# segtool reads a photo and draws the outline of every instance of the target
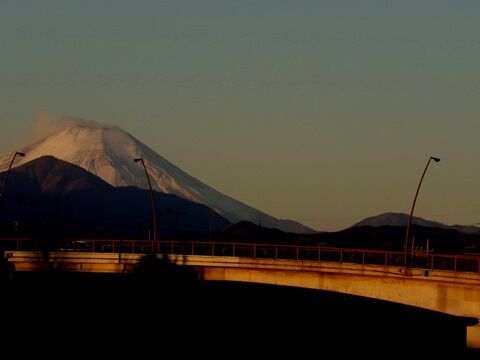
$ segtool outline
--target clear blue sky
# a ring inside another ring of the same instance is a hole
[[[79,117],[119,125],[192,175],[223,192],[277,217],[295,219],[320,230],[338,230],[366,217],[387,211],[408,212],[421,173],[430,154],[443,158],[429,170],[414,214],[447,223],[480,223],[480,21],[480,1],[297,1],[139,1],[44,1],[1,0],[0,9],[0,153],[6,153],[28,141],[36,114],[42,112]]]

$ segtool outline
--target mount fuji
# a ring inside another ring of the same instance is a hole
[[[76,165],[94,174],[115,187],[132,186],[147,189],[148,184],[142,167],[133,162],[133,158],[144,158],[154,189],[169,194],[173,194],[191,201],[206,205],[233,223],[246,220],[256,223],[260,221],[263,226],[279,229],[286,232],[307,233],[313,233],[313,230],[295,221],[277,219],[219,192],[183,171],[145,145],[133,136],[116,126],[108,126],[90,121],[74,121],[66,124],[39,141],[21,148],[26,156],[15,161],[15,167],[44,156],[51,156]],[[13,154],[9,154],[0,157],[0,172],[7,170]]]

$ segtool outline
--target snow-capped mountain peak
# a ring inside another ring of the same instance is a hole
[[[255,222],[261,221],[264,226],[277,228],[285,231],[298,232],[311,232],[311,229],[293,221],[279,220],[229,197],[217,191],[181,170],[128,133],[116,126],[107,126],[89,121],[77,121],[68,123],[44,138],[30,145],[24,147],[20,150],[27,155],[14,161],[17,166],[46,155],[53,156],[61,160],[77,165],[98,176],[113,186],[136,186],[142,188],[149,188],[142,166],[134,162],[133,158],[144,158],[154,189],[162,192],[174,194],[186,199],[207,205],[232,222],[244,220]],[[7,170],[12,154],[8,154],[0,158],[0,171]]]

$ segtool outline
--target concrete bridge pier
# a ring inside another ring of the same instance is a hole
[[[474,326],[468,326],[467,329],[467,347],[469,348],[480,349],[480,324],[478,324]]]

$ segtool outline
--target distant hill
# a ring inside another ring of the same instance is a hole
[[[147,239],[152,226],[151,210],[148,191],[134,187],[114,187],[96,176],[77,166],[46,155],[13,169],[6,192],[0,203],[0,235],[31,236],[45,238],[65,237],[76,238],[116,238]],[[216,241],[248,243],[286,244],[398,250],[402,252],[405,236],[405,227],[409,217],[405,214],[388,213],[369,218],[343,231],[311,234],[286,233],[280,230],[243,221],[233,224],[204,205],[192,202],[174,195],[155,192],[158,214],[159,239],[175,239],[210,238]],[[459,232],[457,228],[415,217],[412,232],[416,246],[425,248],[427,240],[435,252],[450,252],[459,253],[480,251],[480,234],[477,227],[459,227],[465,230]],[[0,184],[6,174],[0,173]]]
[[[0,219],[4,233],[30,236],[87,237],[148,238],[152,220],[149,191],[133,187],[113,187],[98,177],[77,166],[50,156],[45,156],[32,161],[12,170],[8,185],[0,204]],[[161,238],[172,238],[198,236],[204,236],[209,232],[217,232],[230,224],[226,219],[204,205],[192,202],[173,195],[155,192],[157,206],[158,234]],[[2,173],[0,177],[0,184],[6,174]]]
[[[295,242],[300,236],[294,233],[286,233],[274,228],[269,228],[257,225],[247,221],[242,221],[228,227],[219,233],[216,239],[217,241],[247,243],[260,243],[269,244],[273,243],[278,244]]]
[[[403,251],[405,240],[405,226],[381,226],[377,227],[367,226],[356,226],[338,232],[326,233],[320,233],[309,237],[317,243],[322,243],[328,246],[354,248],[362,248]],[[468,234],[460,232],[454,229],[447,229],[419,226],[415,224],[412,228],[412,235],[414,239],[415,247],[426,249],[428,239],[430,249],[434,248],[434,252],[455,253],[459,253],[468,252],[474,249],[480,250],[480,236],[476,234]]]
[[[310,246],[323,246],[347,248],[360,248],[399,251],[403,251],[406,230],[404,226],[358,226],[335,232],[325,232],[308,235],[282,232],[276,229],[265,228],[249,222],[242,222],[231,225],[219,233],[215,240],[225,242],[276,244],[284,244]],[[414,225],[412,229],[412,235],[415,240],[415,247],[426,249],[428,238],[429,249],[435,253],[455,253],[476,252],[480,251],[480,235],[463,233],[453,229],[447,229]]]
[[[390,226],[407,226],[409,217],[409,214],[388,212],[375,216],[369,217],[353,225],[352,227],[356,227],[369,226],[373,227]],[[424,219],[423,218],[414,216],[412,220],[412,224],[424,227],[456,230],[463,233],[470,234],[480,234],[480,228],[475,226],[461,225],[447,225],[437,222]]]

